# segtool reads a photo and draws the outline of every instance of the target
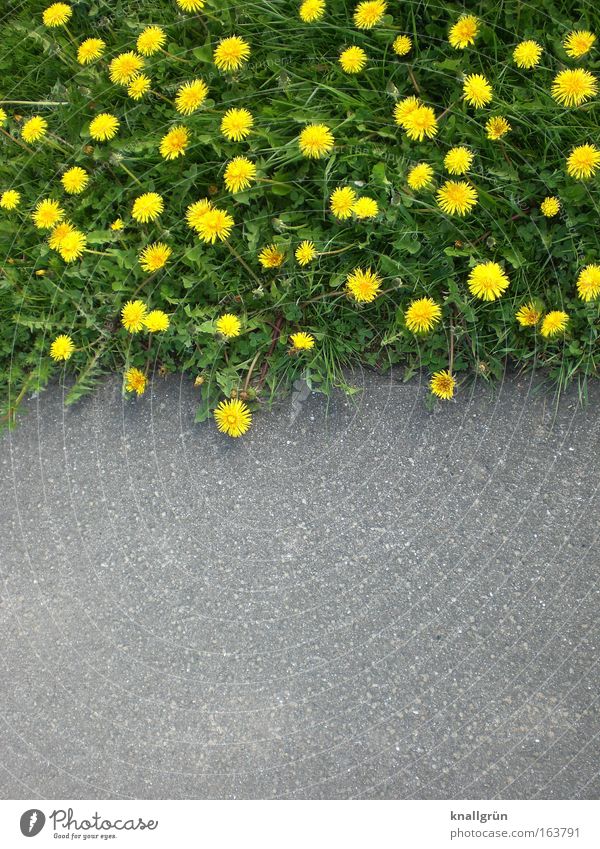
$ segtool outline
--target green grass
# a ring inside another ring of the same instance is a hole
[[[343,366],[359,364],[384,369],[400,363],[408,375],[448,368],[452,349],[452,370],[462,386],[472,377],[500,378],[508,361],[526,368],[544,368],[560,388],[578,379],[583,397],[587,378],[598,374],[599,303],[579,300],[574,282],[584,264],[600,262],[598,227],[599,176],[583,183],[567,177],[564,159],[574,144],[599,141],[597,99],[580,109],[561,109],[548,93],[557,70],[580,65],[598,74],[598,48],[579,62],[567,58],[560,43],[570,29],[584,26],[600,34],[599,13],[592,4],[561,2],[481,2],[468,7],[483,23],[475,47],[455,52],[447,42],[448,28],[464,9],[457,4],[422,2],[389,5],[393,12],[373,31],[358,31],[351,22],[355,3],[329,0],[324,21],[306,26],[299,21],[296,2],[233,3],[211,0],[197,17],[180,14],[173,0],[80,0],[67,29],[45,29],[40,14],[49,3],[7,1],[1,19],[0,96],[9,117],[1,137],[0,190],[15,188],[23,194],[18,211],[0,211],[0,417],[10,426],[22,399],[64,373],[75,379],[67,403],[91,391],[104,374],[136,366],[150,376],[179,371],[200,378],[198,419],[206,418],[221,398],[242,392],[256,410],[302,375],[323,392],[344,384]],[[406,185],[406,171],[419,160],[434,165],[437,185],[444,179],[443,156],[455,144],[467,144],[476,155],[470,178],[479,191],[479,204],[465,219],[442,215],[432,192],[412,193]],[[154,94],[137,103],[108,79],[107,60],[132,48],[141,29],[151,22],[166,28],[168,50],[146,60]],[[31,221],[33,206],[44,196],[60,200],[73,224],[86,233],[90,252],[66,265]],[[417,91],[439,116],[447,109],[435,140],[411,143],[392,120],[394,102]],[[207,195],[237,222],[228,244],[203,245],[185,224],[186,206]],[[520,305],[531,298],[571,316],[567,334],[552,342],[518,326],[513,315]],[[329,194],[347,183],[377,200],[381,211],[375,222],[337,222],[328,211]],[[474,264],[491,259],[501,263],[512,283],[503,298],[488,304],[470,297],[465,280]],[[120,324],[120,308],[134,297],[172,316],[167,333],[129,335]],[[417,338],[404,326],[403,313],[412,299],[428,294],[443,305],[443,320],[433,332]],[[252,50],[250,62],[238,73],[223,74],[212,65],[212,50],[221,37],[234,34],[247,38]],[[300,155],[296,138],[306,122],[326,122],[337,139],[333,155],[312,162]],[[386,293],[364,307],[345,295],[345,276],[356,266],[377,268]],[[256,162],[261,179],[240,195],[227,194],[223,182],[224,163],[240,153]],[[169,102],[179,84],[200,75],[209,85],[209,100],[192,116],[182,119]],[[255,131],[246,142],[230,143],[219,132],[220,115],[231,106],[246,106],[255,118]],[[467,108],[461,100],[463,73],[484,73],[494,86],[494,103],[482,111]],[[165,198],[165,213],[154,225],[137,225],[129,215],[134,198],[145,191],[157,191]],[[158,153],[159,140],[171,125],[187,125],[193,139],[186,156],[167,163]],[[138,254],[145,245],[161,240],[173,248],[167,268],[149,277],[139,266]],[[86,128],[99,111],[113,112],[121,120],[120,134],[109,144],[92,143]],[[521,73],[510,60],[515,43],[535,37],[545,50],[537,70]],[[52,137],[25,150],[19,144],[22,121],[36,113],[47,118]],[[370,57],[367,69],[355,78],[344,74],[336,62],[341,48],[360,44]],[[105,59],[85,68],[77,65],[75,44],[92,35],[107,41]],[[81,196],[66,196],[59,176],[75,163],[90,172],[90,185]],[[243,335],[225,344],[214,331],[214,320],[225,311],[243,319]],[[55,365],[48,354],[51,341],[62,332],[71,335],[77,349],[66,365]],[[492,113],[505,115],[514,128],[502,143],[486,140],[483,124]],[[263,271],[256,258],[261,248],[275,241],[287,259],[279,271]],[[301,356],[289,356],[288,335],[298,329],[314,333],[316,348]],[[304,271],[294,260],[293,251],[301,239],[313,240],[322,255]],[[410,56],[400,60],[390,49],[394,36],[404,31],[416,42]],[[563,208],[557,219],[544,220],[538,205],[546,195],[559,195]],[[118,215],[127,223],[122,234],[108,228]]]

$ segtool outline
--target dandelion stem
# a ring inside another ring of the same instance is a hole
[[[514,168],[514,164],[513,163],[508,155],[504,145],[501,141],[499,146],[502,152],[504,158],[509,165],[509,166]]]
[[[226,244],[230,252],[240,263],[252,277],[259,286],[262,286],[262,281],[258,278],[254,272],[248,265],[245,261],[233,247],[228,240]]]
[[[411,66],[407,66],[408,73],[411,80],[413,86],[416,92],[419,97],[421,96],[421,91],[415,77]]]
[[[69,101],[46,101],[48,100],[40,101],[14,100],[5,100],[0,102],[0,106],[9,105],[20,105],[43,106],[58,106],[69,105]]]
[[[257,177],[256,182],[272,184],[273,185],[289,186],[289,183],[264,177]]]
[[[75,47],[79,47],[78,46],[77,42],[74,36],[71,32],[68,26],[64,25],[64,30],[72,43]]]
[[[188,64],[190,64],[192,60],[185,59],[183,58],[170,53],[162,48],[159,48],[160,52],[162,53],[170,59]]]
[[[150,93],[169,104],[170,106],[175,107],[175,103],[171,100],[165,96],[161,94],[161,93],[154,90],[150,90]]]
[[[72,70],[74,66],[77,70],[80,70],[80,65],[65,52],[65,56],[61,50],[58,50],[55,55],[59,60],[71,70]]]
[[[147,356],[146,361],[145,368],[144,370],[146,374],[148,373],[150,364],[150,355],[152,343],[153,334],[149,332],[146,347]]]
[[[270,358],[274,351],[280,336],[284,317],[282,313],[277,316],[272,335],[272,341],[262,366],[257,387],[257,392],[259,392],[262,388],[266,379],[270,363]]]
[[[64,148],[49,134],[44,139],[45,143],[55,150],[57,150],[67,157],[71,154]]]
[[[345,293],[338,289],[332,291],[324,293],[301,303],[300,306],[302,308],[313,303],[330,297],[337,296],[341,296]]]
[[[453,102],[447,107],[443,111],[439,116],[437,120],[440,121],[455,107],[456,103],[457,102]]]
[[[3,420],[6,420],[12,423],[14,423],[19,405],[23,399],[34,376],[32,371],[27,377],[19,393],[13,402],[9,404],[8,410],[5,416],[3,416]]]
[[[66,145],[72,149],[76,147],[69,142],[59,137],[52,133],[49,133],[45,140],[50,141],[51,145],[58,149],[67,156],[71,156],[70,155],[69,151],[64,148],[62,144]]]
[[[527,216],[531,211],[533,207],[527,206],[520,212],[513,215],[509,220],[511,222],[518,220],[519,218]],[[484,240],[491,235],[492,230],[487,230],[480,236],[472,242],[473,245],[477,244]]]
[[[255,355],[250,365],[243,387],[242,391],[247,392],[250,382],[251,377],[256,364],[260,356],[260,348]]]
[[[352,244],[336,250],[331,251],[319,252],[317,256],[327,256],[339,254],[347,251],[357,246],[357,242]]]
[[[0,132],[2,133],[9,139],[32,155],[35,153],[31,148],[21,141],[13,136],[2,128],[0,128]]]
[[[134,182],[141,186],[142,186],[142,184],[140,180],[125,166],[123,162],[119,161],[117,164],[125,171]]]

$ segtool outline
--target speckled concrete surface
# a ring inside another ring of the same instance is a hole
[[[1,560],[0,793],[3,798],[274,798],[597,798],[600,793],[598,482],[599,386],[592,387],[589,408],[578,409],[574,393],[564,398],[553,420],[552,396],[527,379],[505,381],[495,392],[478,384],[454,402],[427,412],[424,387],[356,373],[351,379],[363,390],[351,400],[298,394],[272,414],[260,415],[247,439],[236,441],[220,436],[211,424],[193,425],[195,391],[187,380],[157,380],[148,397],[122,400],[117,380],[75,408],[64,410],[58,386],[31,402],[18,430],[1,438]]]

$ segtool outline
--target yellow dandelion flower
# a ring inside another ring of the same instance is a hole
[[[454,49],[464,49],[473,44],[478,33],[478,21],[476,17],[471,15],[463,15],[458,20],[449,30],[449,42]]]
[[[152,25],[145,28],[138,37],[136,44],[137,49],[139,53],[145,56],[151,55],[157,52],[163,47],[166,42],[166,36],[165,32],[161,27]]]
[[[299,18],[305,23],[312,23],[322,19],[325,11],[325,4],[324,0],[304,0],[301,5],[299,11]]]
[[[101,38],[87,38],[79,45],[77,53],[77,59],[80,64],[84,65],[89,64],[102,57],[107,44]]]
[[[249,135],[254,124],[254,119],[250,112],[244,108],[233,108],[226,111],[222,119],[220,127],[222,133],[229,141],[239,141],[244,139]]]
[[[214,411],[214,417],[219,431],[235,438],[242,436],[249,428],[251,424],[252,416],[248,406],[241,400],[236,399],[221,402]]]
[[[170,324],[169,316],[163,311],[158,309],[150,311],[144,320],[144,326],[149,333],[164,332],[169,328]]]
[[[65,262],[72,262],[81,258],[86,248],[87,238],[83,232],[73,229],[62,238],[58,247],[58,252]]]
[[[185,154],[190,139],[189,132],[185,126],[177,126],[170,129],[162,138],[160,144],[160,153],[162,157],[168,160],[174,159]]]
[[[589,301],[595,299],[600,295],[600,265],[590,264],[583,268],[578,277],[577,282],[577,288],[579,296],[582,300]]]
[[[111,223],[110,228],[112,231],[116,231],[116,232],[120,231],[124,229],[124,223],[122,219],[121,218],[117,218]]]
[[[70,194],[79,194],[85,189],[89,182],[89,176],[85,170],[78,166],[74,166],[66,171],[62,176],[61,181],[66,192]]]
[[[587,144],[573,147],[567,159],[567,171],[570,176],[581,180],[588,179],[593,176],[600,165],[600,151],[595,145]]]
[[[492,88],[486,77],[480,74],[470,74],[465,77],[463,84],[463,97],[466,102],[476,108],[480,108],[490,103],[493,95]]]
[[[164,267],[171,256],[172,250],[169,246],[161,242],[156,242],[144,248],[139,255],[139,263],[143,270],[149,273],[152,273]]]
[[[189,12],[195,12],[199,11],[203,8],[205,4],[205,0],[176,0],[177,5],[184,11]]]
[[[417,106],[417,108],[412,110],[405,115],[402,125],[409,139],[414,140],[423,141],[424,137],[433,138],[437,133],[437,122],[434,111],[431,107],[425,106]]]
[[[89,129],[89,134],[94,140],[101,141],[106,141],[112,139],[116,134],[119,128],[120,124],[119,120],[113,115],[109,113],[100,113],[90,122]]]
[[[463,181],[446,181],[436,194],[437,203],[445,213],[453,215],[465,216],[476,205],[478,197],[476,189],[469,184]]]
[[[0,126],[4,125],[7,119],[7,115],[4,109],[0,107]]]
[[[10,189],[3,192],[0,197],[0,208],[4,209],[8,211],[13,210],[19,205],[21,194],[18,190]]]
[[[67,261],[72,261],[80,257],[86,244],[85,236],[78,231],[68,222],[61,222],[53,228],[48,240],[49,246],[56,251]]]
[[[277,268],[281,266],[285,258],[284,254],[279,250],[275,244],[270,244],[263,248],[258,255],[258,259],[263,268]]]
[[[26,121],[23,126],[21,132],[22,137],[25,142],[29,143],[37,141],[41,138],[46,135],[48,125],[46,120],[40,116],[34,116]]]
[[[236,36],[232,36],[221,40],[218,44],[214,51],[213,58],[214,64],[221,70],[237,70],[247,61],[250,55],[250,46],[243,38]]]
[[[162,197],[158,193],[152,192],[143,194],[135,199],[132,209],[132,217],[137,221],[143,223],[156,220],[164,210],[164,203]]]
[[[360,29],[371,29],[381,21],[387,9],[387,3],[382,0],[364,0],[356,6],[353,18],[355,26]]]
[[[574,58],[579,58],[589,52],[596,40],[596,36],[588,30],[577,30],[569,33],[563,41],[563,46],[568,55]]]
[[[315,339],[313,335],[309,333],[300,331],[290,335],[289,339],[292,345],[292,349],[295,351],[311,350],[315,344]]]
[[[532,301],[522,305],[515,314],[515,318],[521,327],[531,327],[537,325],[541,318],[542,313],[535,305]]]
[[[65,237],[74,232],[75,228],[68,221],[64,221],[54,226],[49,236],[48,243],[51,249],[58,251]]]
[[[142,371],[134,367],[127,369],[124,375],[125,381],[125,389],[129,392],[135,392],[139,397],[143,394],[146,388],[147,382],[147,377]]]
[[[352,211],[357,219],[367,219],[376,217],[379,211],[377,201],[369,197],[361,197],[353,204]]]
[[[128,95],[135,100],[139,100],[150,90],[151,82],[151,78],[144,74],[137,74],[129,84],[127,88]]]
[[[347,275],[346,281],[348,294],[357,302],[366,303],[372,302],[378,296],[381,286],[381,279],[377,273],[368,268],[364,270],[358,267]]]
[[[146,304],[139,299],[134,301],[128,301],[123,307],[121,311],[121,319],[123,327],[130,333],[135,334],[139,332],[143,329],[145,320],[147,316],[148,312]]]
[[[233,338],[239,336],[241,332],[241,321],[236,315],[229,313],[225,313],[217,319],[215,326],[218,333],[227,338]]]
[[[363,49],[357,46],[352,46],[342,51],[339,58],[339,63],[341,66],[343,71],[350,74],[356,74],[363,70],[367,63],[367,54]]]
[[[392,49],[397,55],[401,57],[407,55],[412,48],[412,41],[410,37],[406,35],[398,35],[395,39],[392,45]]]
[[[498,263],[490,261],[476,265],[469,274],[468,283],[469,289],[472,295],[483,300],[491,301],[497,299],[505,292],[509,285],[510,281],[507,275]]]
[[[54,27],[63,26],[68,22],[72,15],[72,9],[68,4],[60,2],[52,4],[44,10],[42,17],[44,25],[48,27]]]
[[[404,314],[405,323],[407,327],[411,332],[420,333],[428,332],[440,321],[442,313],[441,307],[431,297],[425,297],[419,299],[413,300],[409,305]]]
[[[69,335],[63,334],[56,337],[53,341],[50,347],[50,357],[56,361],[67,361],[71,356],[75,349],[72,339]]]
[[[551,91],[554,99],[562,105],[569,107],[577,106],[584,103],[597,93],[598,87],[597,78],[588,71],[581,68],[560,71],[556,76],[553,82]]]
[[[299,244],[295,251],[295,257],[298,263],[302,266],[308,265],[317,255],[317,251],[314,242],[306,240]]]
[[[48,239],[48,243],[51,249],[60,252],[65,241],[68,237],[77,232],[74,226],[69,221],[63,221],[55,225],[52,229]],[[77,238],[75,241],[71,240],[67,243],[67,252],[74,244],[77,248]]]
[[[495,117],[491,117],[486,123],[485,128],[487,137],[491,140],[498,140],[511,131],[511,127],[508,121],[503,116],[497,116]]]
[[[184,83],[178,88],[175,100],[175,105],[178,112],[185,115],[190,115],[200,107],[205,100],[208,94],[208,88],[202,79],[198,78]]]
[[[560,202],[558,198],[554,196],[547,196],[542,202],[540,206],[540,210],[544,216],[550,218],[556,216],[560,210],[561,206]]]
[[[353,208],[356,201],[356,194],[352,188],[348,187],[342,187],[334,190],[330,197],[330,208],[335,217],[342,220],[351,217]]]
[[[49,199],[45,199],[37,203],[32,216],[36,228],[41,229],[50,229],[60,222],[64,216],[64,211],[57,201]]]
[[[449,370],[441,370],[433,374],[429,384],[431,393],[437,397],[444,400],[448,400],[453,399],[456,381]]]
[[[462,175],[468,171],[472,163],[474,157],[473,153],[463,146],[450,148],[444,159],[444,164],[446,169],[450,174],[457,175]]]
[[[186,212],[186,220],[189,227],[199,233],[199,225],[204,215],[214,207],[209,199],[205,198],[188,206]]]
[[[542,48],[535,40],[525,40],[517,45],[513,52],[513,59],[518,68],[529,69],[536,67],[539,63],[542,53]]]
[[[214,243],[218,239],[222,241],[226,240],[229,236],[234,225],[234,219],[226,212],[217,208],[212,208],[204,213],[199,219],[196,228],[199,236],[201,240],[207,243]]]
[[[410,96],[405,98],[397,103],[394,108],[394,117],[396,124],[403,127],[408,116],[422,105],[419,99],[414,96]]]
[[[569,320],[569,316],[566,312],[555,310],[557,311],[550,311],[544,318],[542,322],[541,335],[546,338],[550,338],[559,335],[565,331]]]
[[[410,169],[407,176],[407,181],[410,188],[414,190],[419,190],[429,186],[432,182],[434,172],[432,167],[426,163],[420,163]]]
[[[109,77],[112,83],[122,85],[126,85],[140,72],[144,65],[144,59],[133,51],[129,51],[121,54],[112,59],[109,65]]]
[[[332,150],[334,145],[334,138],[331,132],[327,126],[320,124],[312,124],[305,127],[301,132],[298,141],[300,149],[303,155],[309,158],[320,158],[324,156]]]
[[[228,191],[234,193],[239,192],[249,187],[256,176],[256,166],[249,160],[246,157],[240,156],[231,160],[227,165],[224,174],[224,181]]]

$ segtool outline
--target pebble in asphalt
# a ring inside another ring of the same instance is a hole
[[[599,385],[591,386],[589,407],[580,408],[573,390],[554,409],[554,395],[535,378],[508,378],[494,390],[479,383],[428,412],[425,386],[357,373],[348,377],[361,392],[327,399],[299,389],[270,413],[259,414],[246,438],[234,441],[217,433],[212,423],[193,424],[197,392],[186,378],[158,379],[143,399],[122,398],[119,380],[109,380],[95,396],[65,410],[58,385],[30,402],[17,430],[1,437],[1,559],[0,794],[6,798],[597,798],[600,793],[598,480]]]

